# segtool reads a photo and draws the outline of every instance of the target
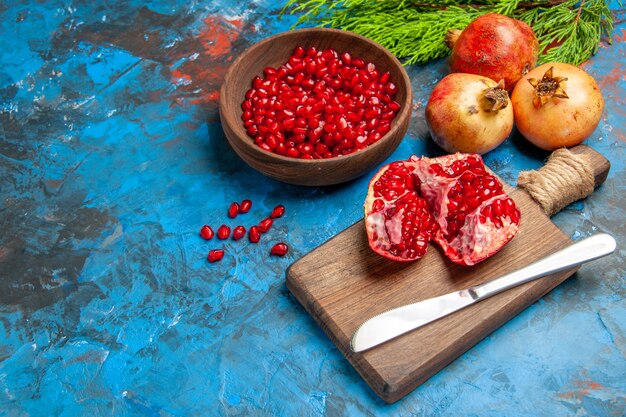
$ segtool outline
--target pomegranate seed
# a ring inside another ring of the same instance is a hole
[[[273,255],[279,256],[283,256],[287,254],[288,252],[288,247],[285,243],[281,242],[276,244],[271,248],[270,253]]]
[[[239,207],[239,212],[242,213],[248,213],[251,208],[252,204],[251,200],[246,199],[242,201]]]
[[[260,232],[258,226],[255,225],[255,226],[250,227],[249,232],[249,240],[251,243],[255,243],[259,242],[260,238]]]
[[[228,211],[228,215],[230,218],[234,218],[238,215],[240,211],[240,207],[238,203],[237,202],[233,202],[229,207]]]
[[[238,240],[245,236],[246,231],[245,227],[240,225],[240,226],[235,227],[233,231],[233,240]]]
[[[304,57],[305,53],[305,51],[303,47],[302,46],[298,46],[294,49],[293,56],[299,58],[300,58]]]
[[[263,233],[266,233],[271,227],[273,223],[273,219],[270,217],[271,218],[267,218],[261,221],[258,226],[259,230]]]
[[[215,261],[220,261],[224,256],[224,250],[220,249],[215,249],[209,251],[207,258],[210,263],[217,262]]]
[[[214,234],[214,232],[211,227],[207,225],[203,225],[201,228],[200,233],[201,237],[205,239],[205,240],[209,240],[213,238]]]
[[[218,238],[222,240],[228,239],[227,238],[230,236],[231,228],[225,225],[221,225],[218,229],[217,232]]]
[[[270,213],[270,218],[274,219],[275,218],[279,218],[283,216],[285,212],[285,207],[282,205],[277,205],[272,211],[271,215]]]

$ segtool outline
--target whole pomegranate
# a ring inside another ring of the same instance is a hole
[[[524,22],[494,13],[490,13],[476,18],[461,32],[454,30],[449,31],[446,40],[448,47],[452,50],[449,62],[450,72],[472,73],[482,75],[497,81],[504,80],[505,87],[509,92],[513,89],[518,80],[535,66],[538,58],[538,41],[531,27]]]
[[[542,149],[549,150],[578,145],[593,133],[601,118],[604,104],[602,95],[593,77],[578,67],[568,64],[555,62],[542,65],[529,72],[517,85],[511,96],[514,112],[515,123],[522,135],[531,142]]]
[[[520,213],[512,199],[507,195],[498,179],[487,171],[479,155],[458,153],[435,158],[413,156],[407,161],[398,161],[385,166],[372,178],[364,205],[366,230],[370,247],[376,252],[390,259],[401,261],[409,261],[421,258],[426,252],[428,243],[432,238],[442,247],[446,256],[454,262],[463,265],[473,265],[493,255],[512,239],[519,227]]]
[[[512,131],[514,119],[507,92],[503,88],[503,82],[498,83],[486,77],[472,74],[454,73],[446,76],[436,85],[432,92],[426,107],[426,120],[433,140],[442,148],[450,153],[459,152],[483,154],[493,149],[502,143]]]

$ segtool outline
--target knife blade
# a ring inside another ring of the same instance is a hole
[[[561,250],[539,260],[523,268],[482,284],[458,291],[386,311],[367,320],[357,328],[351,340],[351,349],[355,352],[361,352],[386,342],[429,323],[449,315],[468,306],[506,290],[547,275],[568,269],[613,253],[616,247],[615,239],[610,235],[601,233],[579,241]]]

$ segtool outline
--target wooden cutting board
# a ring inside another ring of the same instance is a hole
[[[289,289],[374,391],[385,401],[394,402],[400,399],[507,321],[572,275],[576,268],[558,273],[504,292],[365,352],[353,353],[350,348],[350,341],[354,332],[363,321],[386,310],[455,291],[490,280],[519,268],[571,244],[569,237],[559,230],[525,190],[505,185],[507,191],[517,204],[522,214],[520,230],[514,239],[493,257],[473,267],[459,266],[448,260],[437,245],[431,244],[427,256],[415,262],[405,263],[390,261],[374,253],[368,246],[363,220],[358,222],[309,253],[291,265],[286,274],[286,282]],[[608,160],[588,147],[580,146],[571,150],[586,156],[593,168],[597,186],[604,181],[610,167]]]

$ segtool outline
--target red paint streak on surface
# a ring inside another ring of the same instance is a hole
[[[172,79],[178,86],[177,90],[183,92],[187,97],[191,96],[190,104],[207,104],[214,107],[219,97],[219,90],[225,74],[233,58],[232,54],[233,46],[239,39],[245,27],[245,21],[240,18],[229,19],[219,15],[213,15],[203,19],[205,27],[194,40],[201,49],[197,51],[198,55],[195,59],[189,59],[171,70]]]
[[[205,48],[205,54],[218,58],[230,53],[233,42],[236,41],[243,27],[243,19],[227,19],[221,16],[208,16],[204,21],[206,28],[198,38],[202,43]]]
[[[581,398],[589,395],[591,391],[599,391],[606,390],[606,387],[596,382],[588,380],[583,380],[581,381],[574,381],[575,389],[572,391],[568,391],[563,393],[559,393],[558,396],[562,398],[568,399],[572,399]]]
[[[619,42],[625,42],[626,40],[626,29],[622,28],[621,31],[621,38],[620,35],[616,33],[615,36],[615,40]]]
[[[598,85],[601,91],[607,87],[614,87],[616,82],[620,80],[626,80],[626,75],[622,69],[617,64],[610,72],[599,81]]]

